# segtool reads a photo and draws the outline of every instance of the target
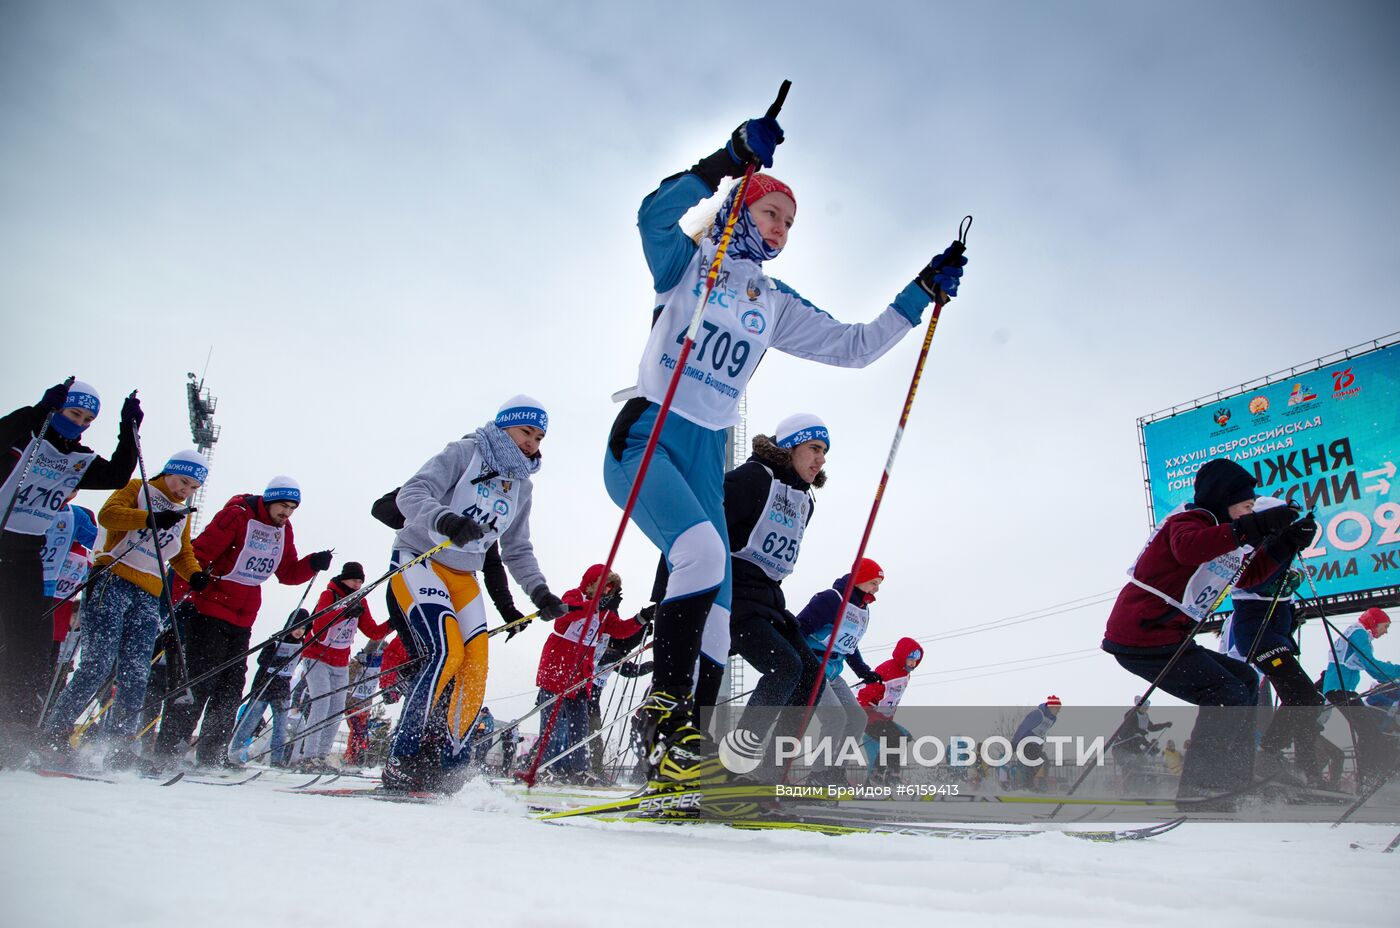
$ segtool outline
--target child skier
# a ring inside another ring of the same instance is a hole
[[[1193,502],[1178,507],[1162,521],[1141,551],[1110,614],[1102,646],[1121,666],[1182,700],[1200,706],[1177,795],[1193,798],[1249,785],[1253,766],[1253,714],[1227,708],[1257,705],[1257,677],[1244,662],[1206,649],[1187,639],[1197,623],[1209,615],[1234,578],[1244,588],[1258,585],[1311,541],[1316,526],[1309,518],[1296,525],[1297,514],[1285,506],[1255,513],[1255,477],[1234,461],[1221,457],[1205,463],[1196,475]]]
[[[878,682],[866,683],[857,694],[857,700],[867,713],[866,736],[874,744],[875,752],[871,770],[876,771],[876,779],[891,782],[899,780],[900,770],[898,762],[891,764],[880,763],[883,757],[898,758],[897,754],[883,752],[881,748],[887,745],[890,751],[910,736],[909,730],[894,721],[897,710],[908,684],[910,676],[922,661],[924,651],[915,639],[904,637],[897,642],[891,657],[875,668],[874,675],[880,678]]]
[[[154,644],[159,631],[163,584],[160,557],[194,589],[204,589],[210,578],[201,569],[190,539],[188,499],[207,481],[208,467],[203,456],[194,450],[175,453],[147,486],[138,477],[111,495],[98,513],[98,522],[106,531],[104,546],[96,560],[97,566],[111,565],[87,596],[81,622],[81,659],[75,673],[55,703],[46,724],[47,739],[60,751],[66,744],[74,721],[111,676],[116,683],[116,697],[104,720],[104,731],[117,739],[107,764],[120,768],[135,765],[138,753],[132,740],[139,730],[141,708],[145,698]]]
[[[333,578],[316,603],[314,614],[319,614],[311,629],[310,640],[302,654],[311,710],[305,722],[308,733],[297,745],[298,766],[309,773],[334,772],[325,761],[333,748],[340,718],[344,715],[349,681],[349,659],[357,629],[372,640],[380,641],[390,633],[389,625],[374,621],[366,601],[360,600],[348,608],[335,609],[334,604],[359,589],[366,579],[362,565],[352,561],[344,564],[339,574]]]
[[[53,632],[53,660],[59,662],[61,650],[70,630],[77,631],[72,621],[75,611],[76,592],[86,580],[92,560],[91,550],[97,539],[96,515],[84,507],[65,504],[49,527],[41,553],[44,596],[51,600]],[[75,642],[70,642],[64,660],[70,658]]]
[[[487,672],[486,616],[476,575],[482,568],[486,550],[499,539],[504,563],[545,619],[553,621],[569,610],[550,590],[532,551],[529,524],[532,501],[532,477],[541,467],[540,445],[549,426],[546,412],[538,400],[520,394],[502,404],[495,418],[430,459],[398,492],[395,500],[407,523],[396,535],[391,563],[404,564],[449,539],[452,545],[392,577],[391,592],[413,635],[416,679],[405,701],[383,778],[386,789],[454,792],[459,786],[470,759],[471,726],[482,703]]]
[[[864,660],[857,646],[869,627],[870,608],[885,577],[881,566],[871,558],[861,558],[856,567],[854,585],[825,669],[824,688],[816,704],[823,708],[823,736],[835,739],[836,746],[843,744],[843,738],[861,740],[867,720],[866,714],[841,674],[847,663],[863,683],[872,684],[883,682]],[[836,580],[831,587],[816,594],[796,617],[807,644],[819,661],[825,653],[837,621],[839,607],[851,576],[846,574]],[[797,693],[794,698],[798,704],[805,705],[811,694]]]
[[[0,651],[0,767],[22,760],[31,744],[51,674],[51,627],[36,619],[46,609],[40,555],[48,528],[64,502],[78,489],[118,489],[127,483],[136,465],[136,434],[143,414],[134,393],[122,405],[117,447],[108,461],[81,443],[81,436],[101,410],[97,389],[81,381],[49,387],[37,405],[20,408],[0,419],[0,523],[0,632],[6,645]]]
[[[304,609],[298,609],[289,616],[283,630],[284,634],[268,641],[260,650],[257,657],[258,669],[254,675],[244,709],[230,743],[228,754],[230,766],[235,766],[249,759],[246,752],[266,711],[271,707],[273,719],[267,763],[274,766],[289,766],[291,758],[291,746],[287,744],[288,716],[290,708],[292,675],[297,668],[310,613]]]
[[[1371,643],[1387,634],[1390,626],[1389,616],[1379,608],[1370,608],[1361,614],[1356,623],[1346,629],[1331,645],[1332,652],[1322,679],[1321,688],[1329,701],[1340,708],[1355,732],[1359,773],[1363,783],[1387,775],[1395,761],[1396,751],[1394,740],[1383,732],[1382,727],[1385,717],[1382,711],[1365,704],[1357,692],[1363,671],[1383,685],[1400,679],[1400,666],[1377,658]]]
[[[1043,770],[1043,752],[1044,738],[1055,724],[1062,707],[1062,699],[1053,694],[1024,717],[1013,735],[1011,742],[1018,758],[1016,765],[1008,772],[1011,788],[1031,788]],[[1026,764],[1020,762],[1019,757],[1023,757],[1032,763]]]
[[[930,299],[955,295],[966,258],[943,255],[931,261],[872,323],[847,325],[822,312],[783,283],[765,275],[763,263],[777,256],[785,244],[797,210],[792,188],[767,174],[753,173],[738,204],[739,186],[733,187],[709,231],[698,244],[682,231],[678,221],[692,207],[715,193],[724,177],[741,175],[748,164],[772,165],[774,150],[784,137],[775,117],[748,120],[734,131],[728,144],[683,173],[668,178],[642,202],[637,221],[656,296],[635,392],[614,423],[604,460],[604,478],[610,497],[625,507],[693,314],[731,209],[737,204],[737,224],[703,314],[701,334],[676,391],[631,517],[663,554],[671,572],[658,613],[655,680],[641,715],[652,786],[659,789],[727,780],[713,741],[694,725],[693,683],[702,651],[706,660],[723,665],[729,653],[730,555],[723,505],[725,429],[737,421],[737,401],[768,348],[837,366],[861,367],[879,358],[917,325]]]
[[[588,715],[594,671],[600,637],[616,636],[624,638],[637,634],[643,626],[635,619],[624,619],[616,611],[621,602],[621,579],[614,571],[603,577],[604,565],[595,563],[585,571],[578,587],[567,592],[562,599],[571,611],[555,621],[553,630],[543,645],[537,672],[537,706],[561,696],[548,745],[541,744],[542,760],[557,757],[587,737],[589,725]],[[556,775],[571,781],[583,781],[590,768],[588,752],[579,749],[551,767]],[[586,608],[601,581],[603,587],[597,613],[589,616]],[[547,720],[555,711],[551,708],[542,716]]]

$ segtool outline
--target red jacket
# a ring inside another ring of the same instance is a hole
[[[308,582],[316,574],[306,557],[298,560],[290,520],[283,526],[281,555],[275,565],[263,563],[256,556],[241,557],[252,522],[254,531],[270,531],[272,527],[264,502],[257,494],[234,496],[192,543],[199,563],[215,578],[204,590],[191,593],[190,599],[200,614],[243,628],[252,628],[261,604],[260,585],[225,579],[228,575],[251,571],[261,575],[275,575],[282,584],[294,585]],[[189,588],[178,576],[172,584],[172,594],[178,598]]]
[[[916,667],[923,657],[923,649],[916,640],[904,636],[898,642],[891,657],[874,669],[884,682],[864,685],[858,692],[857,700],[865,709],[870,719],[892,719],[907,686],[910,671],[906,669],[906,662],[913,653],[918,652]]]
[[[1230,523],[1220,524],[1208,510],[1196,508],[1185,510],[1167,519],[1139,557],[1134,573],[1138,580],[1180,601],[1192,576],[1201,565],[1240,547]],[[1181,644],[1195,624],[1194,620],[1155,594],[1129,582],[1121,591],[1111,611],[1104,635],[1105,650],[1114,651],[1113,646],[1132,648],[1167,648]],[[1235,585],[1246,588],[1265,580],[1278,566],[1265,547],[1253,554]]]
[[[560,693],[592,677],[599,636],[628,637],[641,630],[641,624],[636,619],[623,619],[615,611],[605,610],[585,620],[589,596],[583,592],[602,575],[603,565],[591,566],[585,573],[579,588],[569,590],[561,599],[573,610],[554,622],[554,629],[544,644],[537,673],[536,685],[552,693]],[[575,692],[571,697],[582,697],[589,694],[591,685]]]
[[[399,635],[396,635],[384,649],[380,670],[379,685],[381,689],[389,689],[397,684],[399,676],[397,668],[408,661],[408,653]]]
[[[311,642],[306,646],[303,656],[337,667],[347,667],[357,628],[371,640],[380,640],[388,635],[390,628],[387,623],[379,624],[374,621],[366,601],[362,599],[349,610],[331,609],[313,622]],[[313,614],[319,613],[353,592],[333,578],[317,601]]]

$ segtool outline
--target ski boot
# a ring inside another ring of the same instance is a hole
[[[709,787],[754,785],[752,781],[737,776],[726,768],[720,759],[718,745],[694,723],[691,694],[678,697],[663,691],[653,691],[638,709],[639,728],[645,750],[648,792],[661,793]],[[659,817],[698,818],[702,819],[749,818],[759,816],[771,804],[748,798],[702,798],[698,803],[685,809],[653,813]]]

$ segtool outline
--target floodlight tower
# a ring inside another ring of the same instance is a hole
[[[219,438],[221,427],[215,424],[213,420],[217,399],[211,396],[202,379],[192,373],[187,373],[188,381],[186,385],[191,434],[197,449],[208,461],[212,461],[212,451]],[[206,488],[202,484],[191,503],[201,510]],[[199,512],[195,512],[191,529],[192,533],[198,529]]]

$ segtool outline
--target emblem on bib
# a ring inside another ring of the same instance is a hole
[[[763,333],[766,328],[766,318],[758,309],[751,309],[744,312],[741,316],[740,321],[743,328],[751,334],[758,335]]]

